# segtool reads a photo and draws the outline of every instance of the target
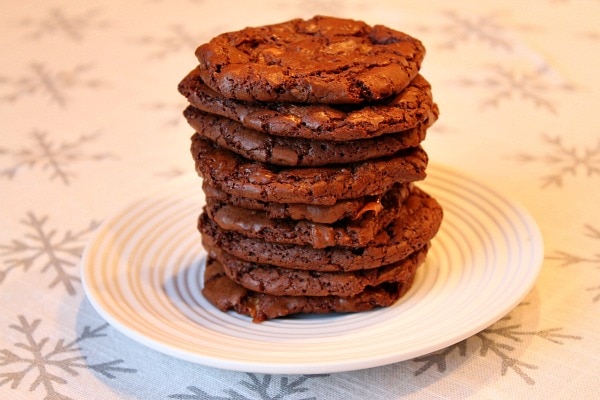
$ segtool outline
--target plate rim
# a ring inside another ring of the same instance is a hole
[[[512,301],[505,304],[501,311],[482,319],[457,335],[452,336],[447,339],[401,353],[377,354],[368,359],[360,358],[341,361],[337,359],[331,360],[327,359],[286,362],[284,358],[278,363],[255,360],[238,359],[209,355],[200,351],[192,352],[162,341],[154,339],[123,323],[105,308],[90,283],[86,261],[97,244],[97,237],[119,216],[147,201],[174,197],[172,191],[154,190],[149,194],[131,202],[104,220],[92,235],[83,252],[80,261],[81,282],[86,297],[98,314],[117,330],[133,340],[155,351],[190,362],[212,367],[236,371],[277,374],[334,373],[376,367],[407,360],[439,350],[461,341],[483,330],[499,320],[519,304],[533,288],[541,270],[544,252],[542,234],[533,216],[518,202],[500,193],[469,174],[446,165],[430,163],[428,167],[428,177],[437,173],[447,173],[467,180],[510,206],[519,216],[528,229],[530,240],[527,247],[530,251],[529,279],[517,294],[512,297]],[[187,175],[165,185],[170,188],[193,184],[201,188],[201,179],[196,176]],[[427,179],[417,185],[427,188]],[[199,189],[197,194],[202,195]]]

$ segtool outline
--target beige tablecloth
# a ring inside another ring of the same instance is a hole
[[[600,399],[600,77],[600,2],[589,0],[544,0],[524,2],[348,1],[211,1],[207,0],[57,1],[3,1],[0,8],[0,196],[0,399],[458,399],[536,399]],[[152,188],[157,188],[194,171],[188,148],[191,131],[180,114],[186,102],[176,91],[177,82],[195,65],[194,48],[220,32],[326,13],[386,25],[421,38],[428,50],[422,72],[431,83],[442,116],[430,130],[424,146],[433,162],[463,171],[526,207],[537,222],[544,240],[544,265],[533,289],[515,309],[487,329],[452,346],[415,359],[363,370],[315,375],[286,375],[238,372],[186,362],[145,347],[105,322],[86,299],[80,281],[79,258],[99,223]]]

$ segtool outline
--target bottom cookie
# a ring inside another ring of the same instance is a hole
[[[215,259],[208,257],[204,277],[204,286],[202,292],[209,302],[223,312],[232,310],[240,314],[250,316],[254,322],[260,322],[270,319],[296,314],[318,314],[344,312],[358,312],[367,311],[379,307],[387,307],[392,305],[410,289],[414,276],[400,283],[386,283],[373,287],[369,287],[360,293],[350,297],[328,296],[276,296],[254,292],[246,289],[228,278],[221,264]]]

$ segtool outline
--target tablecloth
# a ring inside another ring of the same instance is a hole
[[[600,26],[600,2],[588,0],[554,0],[490,2],[381,1],[211,1],[207,0],[57,1],[1,1],[0,26],[0,196],[0,399],[461,399],[466,398],[591,399],[600,397],[600,114]],[[538,223],[544,242],[543,268],[532,290],[514,310],[484,330],[452,346],[413,359],[374,368],[326,374],[290,375],[253,373],[202,366],[157,352],[127,337],[101,318],[85,297],[80,280],[79,260],[86,244],[101,222],[142,193],[194,172],[189,150],[191,131],[181,114],[186,102],[176,90],[177,83],[196,63],[194,48],[219,33],[319,14],[346,17],[389,26],[420,38],[428,50],[421,72],[431,83],[441,114],[424,143],[431,162],[462,170],[524,206]]]

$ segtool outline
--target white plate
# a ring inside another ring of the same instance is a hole
[[[435,351],[460,341],[484,329],[502,317],[520,302],[533,286],[542,264],[543,246],[540,232],[534,221],[523,208],[475,180],[442,166],[429,165],[427,179],[418,185],[437,199],[444,208],[445,217],[424,266],[420,268],[412,289],[394,306],[362,313],[277,319],[257,324],[235,313],[221,313],[201,296],[203,266],[206,254],[201,248],[195,221],[204,201],[198,177],[190,177],[167,189],[161,194],[140,200],[109,219],[100,227],[86,248],[81,260],[83,288],[95,309],[113,326],[133,339],[155,350],[186,360],[218,368],[261,373],[330,373],[386,365]]]

